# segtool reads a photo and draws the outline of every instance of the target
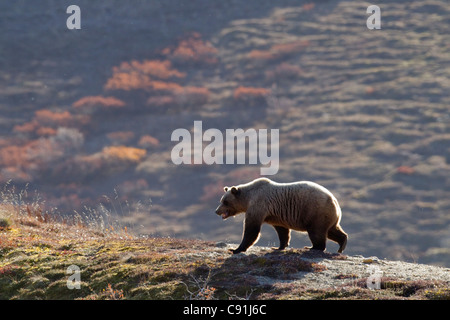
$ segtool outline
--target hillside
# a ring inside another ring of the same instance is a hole
[[[92,214],[118,222],[132,234],[157,239],[172,238],[239,243],[242,231],[241,217],[224,222],[213,213],[225,185],[238,185],[260,176],[260,164],[174,164],[170,154],[176,143],[171,140],[171,135],[178,127],[193,131],[194,121],[202,121],[203,129],[279,129],[279,172],[270,179],[281,182],[312,180],[328,188],[338,199],[343,211],[342,227],[350,235],[346,254],[369,256],[450,267],[450,95],[450,10],[446,0],[398,1],[380,4],[382,12],[382,30],[367,30],[366,25],[368,2],[344,0],[316,1],[229,1],[228,5],[208,0],[126,1],[79,1],[82,12],[82,30],[67,30],[65,7],[52,0],[43,0],[31,9],[24,1],[2,2],[0,6],[0,26],[3,31],[0,43],[0,184],[6,189],[26,190],[30,203],[39,198],[42,213],[71,219]],[[258,244],[262,246],[274,246],[278,240],[274,231],[266,227]],[[306,235],[294,233],[291,246],[298,248],[310,245]]]
[[[253,247],[246,254],[231,255],[228,250],[236,245],[185,239],[161,238],[137,238],[129,235],[126,229],[116,229],[112,226],[88,226],[85,221],[59,222],[31,207],[18,207],[2,205],[0,209],[0,299],[82,299],[95,300],[144,299],[185,300],[248,299],[256,300],[283,299],[450,299],[450,269],[446,268],[379,259],[375,257],[351,256],[330,253],[312,252],[306,249],[288,249],[281,253],[266,247]],[[367,279],[375,274],[381,272],[378,289],[368,289]],[[70,278],[74,272],[67,272],[68,268],[73,271],[74,265],[80,271],[79,278]]]

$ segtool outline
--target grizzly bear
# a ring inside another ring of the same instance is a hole
[[[342,254],[347,242],[347,235],[340,226],[341,210],[336,198],[325,188],[313,182],[303,181],[288,183],[278,183],[266,178],[260,178],[248,183],[230,187],[224,187],[225,194],[221,197],[220,204],[215,212],[224,219],[245,212],[243,237],[241,243],[237,249],[231,251],[235,254],[245,251],[256,242],[259,237],[262,223],[267,223],[274,227],[278,235],[280,243],[279,250],[283,250],[289,245],[291,229],[298,231],[306,231],[312,243],[312,249],[325,251],[327,238],[338,243],[340,247],[338,252]]]

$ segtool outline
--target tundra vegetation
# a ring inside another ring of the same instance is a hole
[[[321,275],[329,268],[321,261],[344,262],[350,257],[341,254],[315,253],[305,249],[289,249],[285,251],[274,251],[269,248],[257,248],[249,254],[231,255],[226,244],[196,240],[155,237],[137,237],[129,234],[127,228],[114,223],[108,219],[81,214],[70,219],[43,211],[38,202],[31,203],[25,202],[18,204],[10,199],[0,204],[0,299],[84,299],[88,300],[107,299],[182,299],[201,300],[224,299],[450,299],[449,280],[410,280],[402,278],[381,278],[380,290],[372,290],[367,287],[367,275],[358,275],[356,270],[334,273],[331,277],[342,282],[338,287],[315,279],[315,286],[310,286],[301,279],[307,274]],[[72,277],[68,269],[74,266],[79,270],[78,286],[68,282]],[[374,259],[365,259],[362,263],[372,263]],[[349,261],[349,266],[353,266],[355,262]]]
[[[239,5],[225,6],[221,2],[200,0],[120,3],[104,1],[81,5],[81,29],[67,30],[65,9],[55,10],[53,0],[43,0],[30,11],[25,1],[4,1],[0,6],[0,20],[9,26],[2,31],[2,52],[0,62],[0,186],[10,181],[21,191],[29,183],[29,190],[37,189],[44,200],[42,210],[50,215],[56,207],[60,216],[70,220],[87,207],[114,213],[114,219],[127,226],[129,234],[142,234],[157,237],[197,238],[238,243],[241,236],[240,220],[224,224],[214,213],[225,186],[238,185],[260,177],[261,163],[227,164],[207,163],[176,165],[171,161],[171,151],[177,143],[171,140],[172,131],[184,127],[192,133],[194,121],[202,121],[204,129],[215,128],[224,134],[228,130],[279,130],[279,170],[272,179],[281,182],[309,180],[325,186],[336,195],[343,211],[342,226],[350,236],[345,253],[446,266],[450,266],[450,197],[450,113],[449,78],[450,8],[446,0],[401,0],[381,4],[381,29],[369,30],[366,25],[368,2],[345,0],[317,1],[240,1]],[[276,232],[263,232],[258,245],[271,245],[277,241]],[[308,245],[308,237],[294,234],[291,243],[295,249]]]

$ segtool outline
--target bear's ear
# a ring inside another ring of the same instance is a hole
[[[230,187],[225,186],[224,189],[225,192],[227,192],[229,188]]]
[[[233,186],[231,189],[231,193],[234,195],[239,195],[241,191],[240,189]]]

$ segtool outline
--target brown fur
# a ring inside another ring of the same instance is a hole
[[[313,245],[312,249],[325,251],[327,238],[336,242],[340,245],[338,252],[342,252],[345,248],[347,241],[347,235],[340,226],[341,210],[336,198],[325,188],[313,182],[303,181],[291,183],[277,183],[265,178],[260,178],[246,184],[224,188],[225,193],[220,200],[221,204],[216,210],[216,214],[221,215],[223,219],[245,212],[243,239],[240,245],[233,253],[244,252],[258,240],[262,223],[268,223],[274,227],[279,237],[280,243],[279,249],[282,250],[289,245],[290,235],[290,230],[306,231]]]

